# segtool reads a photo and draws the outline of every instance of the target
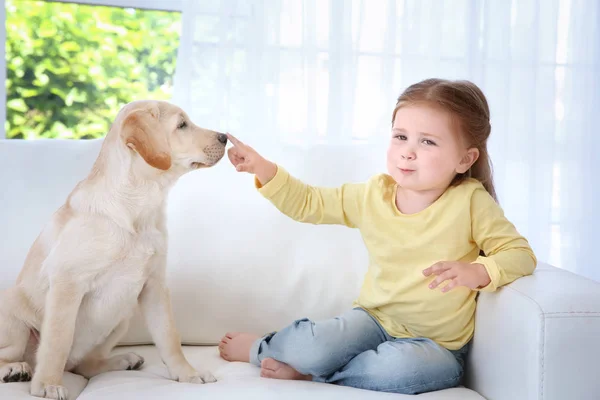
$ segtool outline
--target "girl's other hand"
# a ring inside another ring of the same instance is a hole
[[[442,288],[442,292],[447,292],[458,286],[464,286],[473,289],[483,288],[489,284],[491,280],[483,264],[476,263],[454,262],[441,261],[422,271],[425,276],[436,275],[437,277],[429,284],[429,288],[433,289],[437,287],[442,283],[446,281],[451,281]]]

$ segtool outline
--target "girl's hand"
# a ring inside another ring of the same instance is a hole
[[[226,134],[228,138],[233,145],[234,146],[228,149],[228,157],[231,162],[238,172],[246,172],[255,174],[262,185],[264,185],[270,181],[275,175],[277,171],[277,166],[273,163],[265,159],[252,148],[249,146],[243,143],[230,134]]]
[[[483,264],[476,263],[454,262],[439,262],[422,271],[425,276],[436,275],[436,279],[430,283],[429,288],[434,289],[442,283],[448,280],[450,281],[447,285],[442,288],[442,292],[447,292],[458,286],[464,286],[472,289],[483,288],[489,284],[491,280]]]

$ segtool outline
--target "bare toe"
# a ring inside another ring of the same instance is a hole
[[[228,332],[219,345],[219,351],[222,358],[228,361],[234,361],[249,362],[249,354],[251,346],[258,337],[259,336],[247,333],[234,333]]]
[[[289,365],[270,358],[266,358],[261,363],[261,376],[263,377],[275,379],[294,380],[312,380],[312,376],[302,374],[297,371]]]
[[[219,344],[219,349],[218,347],[220,357],[226,360],[227,361],[231,361],[230,358],[224,348],[224,346],[220,345]]]

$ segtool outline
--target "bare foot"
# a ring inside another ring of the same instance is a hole
[[[273,378],[273,379],[296,380],[312,380],[312,375],[305,375],[300,373],[287,364],[278,361],[271,358],[265,358],[261,363],[261,377]]]
[[[249,352],[251,347],[255,340],[260,336],[252,334],[235,332],[237,333],[227,333],[221,340],[219,347],[220,356],[227,361],[236,361],[249,362]]]

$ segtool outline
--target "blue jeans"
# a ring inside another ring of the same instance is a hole
[[[461,382],[468,345],[456,351],[451,351],[426,338],[406,338],[402,339],[391,337],[374,318],[361,308],[355,308],[335,318],[319,322],[313,322],[307,319],[298,320],[280,331],[266,335],[253,343],[250,352],[250,363],[259,366],[264,358],[271,358],[287,364],[302,374],[312,375],[313,381],[331,383],[363,389],[406,394],[415,394],[455,387]]]

